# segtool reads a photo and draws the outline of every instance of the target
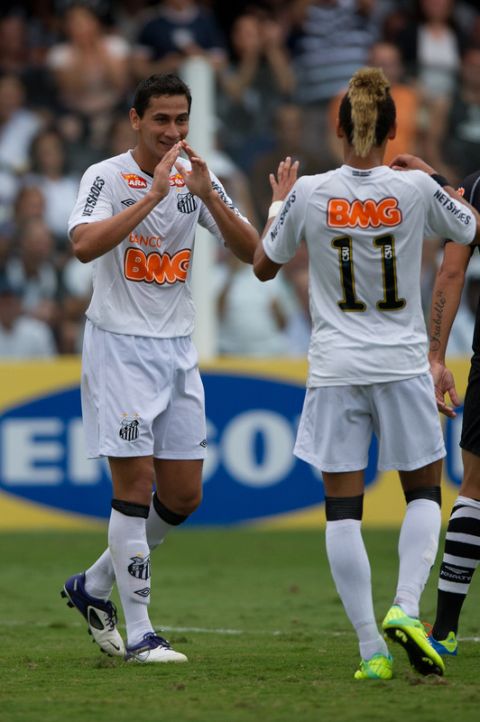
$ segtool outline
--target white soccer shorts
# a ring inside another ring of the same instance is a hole
[[[152,455],[157,458],[172,459],[203,459],[206,455],[206,430],[204,392],[198,368],[198,355],[190,337],[163,339],[115,334],[102,330],[87,320],[82,359],[82,381],[81,388],[83,421],[88,458],[96,458],[100,456],[131,457]]]
[[[410,379],[362,386],[332,386],[307,389],[294,451],[297,457],[326,472],[341,472],[362,470],[368,466],[368,452],[373,431],[377,435],[379,447],[378,468],[383,471],[392,469],[407,471],[418,469],[446,456],[443,435],[435,401],[433,381],[430,372]]]

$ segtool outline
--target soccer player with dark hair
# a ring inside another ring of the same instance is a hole
[[[430,642],[442,656],[457,655],[457,635],[460,615],[474,572],[480,561],[480,307],[480,303],[477,308],[473,339],[473,353],[464,404],[461,438],[460,442],[464,471],[462,483],[450,516],[446,533],[445,546],[439,577],[436,619],[431,632]],[[476,248],[446,241],[443,260],[437,275],[433,291],[430,324],[430,362],[435,385],[438,409],[449,417],[455,417],[455,412],[445,401],[446,392],[455,406],[460,404],[453,376],[444,363],[449,335],[460,302],[466,272]],[[480,211],[480,170],[464,178],[460,189],[467,201]]]
[[[240,259],[251,264],[259,234],[235,208],[216,177],[185,141],[189,129],[190,89],[175,75],[154,75],[139,84],[129,115],[138,140],[134,149],[95,164],[85,171],[68,226],[76,257],[83,262],[93,261],[94,290],[87,314],[82,363],[82,407],[88,457],[108,457],[113,485],[113,499],[108,531],[108,550],[84,573],[76,574],[66,581],[62,593],[85,617],[91,634],[105,652],[141,662],[184,662],[186,656],[172,649],[167,641],[155,633],[147,613],[150,596],[150,551],[157,547],[171,529],[183,523],[201,502],[202,466],[206,451],[206,429],[203,388],[198,369],[197,354],[191,340],[195,315],[190,287],[190,269],[197,223],[208,229]],[[127,649],[116,627],[116,610],[109,598],[116,581],[126,623]],[[179,160],[182,150],[189,160]]]
[[[372,598],[370,564],[361,534],[365,471],[372,432],[376,433],[379,444],[378,468],[398,470],[407,503],[399,540],[399,573],[395,597],[382,625],[384,634],[406,648],[412,666],[422,674],[444,674],[444,661],[431,646],[419,617],[419,601],[437,552],[440,523],[440,491],[441,461],[445,451],[427,355],[427,337],[421,305],[420,274],[423,237],[428,230],[453,237],[462,244],[480,243],[479,216],[422,159],[406,155],[395,158],[394,169],[383,165],[386,143],[396,134],[395,108],[385,76],[380,69],[363,68],[353,76],[339,110],[337,133],[343,142],[344,164],[336,170],[296,180],[296,166],[289,157],[279,167],[277,177],[270,176],[274,196],[266,228],[254,255],[254,271],[261,280],[271,279],[294,255],[303,238],[309,253],[310,301],[312,322],[307,389],[294,452],[322,472],[325,491],[327,553],[333,578],[347,614],[358,636],[361,660],[355,679],[391,679],[394,663],[376,623]]]

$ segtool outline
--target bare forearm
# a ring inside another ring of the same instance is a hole
[[[258,233],[254,227],[244,221],[239,217],[225,204],[216,191],[212,191],[204,201],[206,206],[215,220],[221,233],[227,247],[233,252],[236,257],[245,262],[252,264],[254,252],[259,238]]]
[[[100,257],[114,248],[149,214],[161,199],[155,195],[147,194],[133,205],[118,214],[107,219],[91,223],[81,224],[74,229],[72,239],[74,255],[82,262],[86,263]]]
[[[440,270],[436,280],[432,296],[432,303],[430,315],[430,338],[429,357],[431,361],[435,360],[443,363],[445,359],[446,350],[451,329],[459,306],[463,285],[463,279],[459,278],[449,282],[445,279]]]

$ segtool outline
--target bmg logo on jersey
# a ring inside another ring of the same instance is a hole
[[[352,202],[343,198],[333,198],[329,199],[327,211],[328,219],[328,226],[335,228],[367,228],[371,227],[376,228],[382,225],[390,227],[398,225],[402,220],[402,213],[398,206],[398,199],[391,197],[387,197],[378,201],[371,199],[361,201],[357,199]]]
[[[172,256],[167,252],[162,254],[157,252],[152,252],[147,255],[143,250],[135,248],[127,248],[124,259],[124,274],[126,279],[130,281],[152,283],[154,282],[159,285],[168,284],[172,284],[178,281],[183,283],[186,281],[191,258],[191,249],[184,249],[179,251]]]

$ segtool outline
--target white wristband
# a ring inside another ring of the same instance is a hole
[[[283,201],[279,200],[277,200],[272,203],[269,208],[268,213],[268,220],[275,218],[283,204]]]

